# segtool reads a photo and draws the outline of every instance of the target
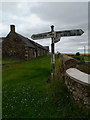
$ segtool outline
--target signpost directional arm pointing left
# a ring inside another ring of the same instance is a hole
[[[52,36],[50,36],[51,32],[46,32],[46,33],[34,34],[30,37],[34,40],[42,39],[49,38]]]

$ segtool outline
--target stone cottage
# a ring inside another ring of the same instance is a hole
[[[29,39],[15,32],[15,27],[14,25],[10,25],[10,30],[9,34],[5,37],[2,43],[2,54],[3,58],[18,59],[27,59],[43,55],[47,54],[49,52],[47,48],[38,44],[33,41],[32,41]],[[45,49],[45,53],[43,52]]]
[[[31,41],[32,43],[35,47],[35,56],[37,56],[35,57],[44,55],[48,54],[49,50],[48,47],[50,46],[46,47],[48,46],[43,46],[33,41]]]

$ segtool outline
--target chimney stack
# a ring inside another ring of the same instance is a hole
[[[10,28],[11,32],[15,32],[15,25],[10,25]]]

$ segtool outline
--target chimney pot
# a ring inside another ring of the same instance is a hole
[[[10,28],[11,32],[15,32],[15,25],[10,25]]]

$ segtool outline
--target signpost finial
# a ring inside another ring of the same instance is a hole
[[[51,30],[53,33],[54,29],[54,25],[51,26]]]

